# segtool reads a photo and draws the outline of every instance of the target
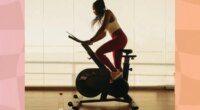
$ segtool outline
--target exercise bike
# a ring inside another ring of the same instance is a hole
[[[129,60],[132,59],[132,60],[137,56],[135,55],[130,55],[131,52],[132,54],[132,50],[130,49],[119,50],[126,54],[122,56],[124,57],[123,69],[123,78],[119,78],[115,80],[111,83],[109,83],[110,77],[111,79],[110,72],[104,64],[99,61],[95,54],[90,47],[81,40],[72,35],[73,34],[68,33],[69,35],[68,37],[73,40],[81,44],[85,50],[86,50],[90,57],[96,64],[99,67],[97,68],[88,68],[81,71],[78,75],[76,79],[76,88],[79,93],[84,96],[90,98],[95,97],[101,94],[100,99],[88,100],[81,100],[75,105],[71,102],[68,103],[68,106],[72,107],[73,110],[79,110],[80,107],[85,103],[104,102],[114,101],[128,103],[128,104],[132,110],[138,110],[139,108],[132,98],[128,95],[129,87],[128,82],[127,84],[128,79],[129,71],[132,71],[132,68],[129,68]],[[110,99],[107,98],[108,94],[116,98]],[[74,95],[74,98],[76,99],[79,97],[76,95]]]

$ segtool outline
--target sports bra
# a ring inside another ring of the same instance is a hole
[[[106,30],[111,34],[115,32],[116,30],[120,29],[120,25],[118,23],[116,19],[115,20],[107,25]]]
[[[115,32],[117,30],[121,28],[116,18],[115,19],[113,22],[111,22],[107,25],[105,30],[103,31],[107,31],[111,34]],[[103,22],[105,15],[104,15],[102,19],[102,23]]]

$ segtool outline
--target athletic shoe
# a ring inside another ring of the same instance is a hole
[[[112,80],[116,80],[117,79],[121,76],[122,76],[122,72],[118,70],[115,72],[111,72],[111,74]]]

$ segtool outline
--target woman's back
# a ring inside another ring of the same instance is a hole
[[[115,32],[116,31],[121,28],[116,18],[113,13],[109,10],[105,10],[108,11],[109,11],[111,17],[110,18],[109,22],[106,27],[106,30],[111,34]],[[105,14],[104,15],[102,19],[103,20],[104,20]]]

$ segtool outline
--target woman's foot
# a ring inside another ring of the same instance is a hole
[[[122,76],[122,72],[118,70],[115,72],[111,72],[111,76],[112,80],[116,80],[117,79],[121,76]]]

